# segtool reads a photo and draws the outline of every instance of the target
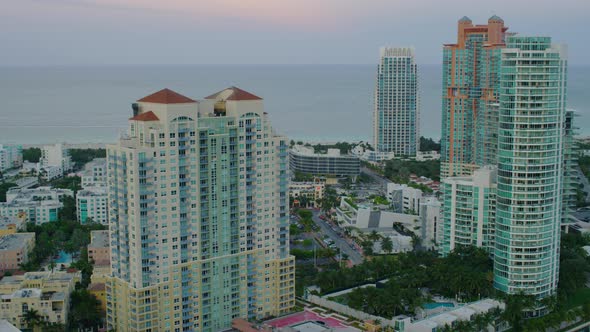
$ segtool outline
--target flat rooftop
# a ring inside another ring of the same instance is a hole
[[[108,192],[106,187],[86,187],[86,188],[77,192],[77,197],[90,197],[107,196]]]
[[[19,227],[24,223],[24,219],[21,219],[14,217],[0,216],[0,229],[6,229],[9,225],[14,224],[15,224],[17,228],[21,228]]]
[[[0,250],[16,250],[21,249],[25,247],[28,241],[35,239],[35,233],[13,233],[15,234],[10,234],[0,237]]]
[[[91,231],[91,242],[88,247],[95,248],[105,248],[109,247],[109,231],[107,230],[94,230],[96,231]]]

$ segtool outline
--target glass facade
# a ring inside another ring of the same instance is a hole
[[[560,231],[562,215],[562,195],[564,188],[564,160],[566,111],[565,107],[566,85],[566,61],[563,49],[551,45],[550,37],[532,37],[510,36],[507,41],[507,46],[502,52],[500,103],[499,107],[497,211],[495,232],[496,236],[494,256],[494,284],[497,289],[512,294],[522,291],[540,298],[553,295],[556,290],[558,278]]]

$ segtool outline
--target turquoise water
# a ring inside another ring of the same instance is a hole
[[[62,264],[68,264],[72,262],[72,255],[67,253],[63,251],[60,251],[58,255],[59,256],[55,261],[55,263]]]
[[[454,307],[454,304],[450,302],[433,302],[431,303],[427,303],[422,306],[425,309],[432,310],[430,309],[435,309],[441,307],[446,307],[450,308]]]
[[[372,134],[372,115],[376,65],[263,65],[135,66],[55,67],[0,67],[0,143],[34,144],[55,142],[86,143],[114,142],[127,126],[127,119],[132,115],[130,103],[162,88],[167,87],[193,98],[201,98],[234,84],[264,98],[265,107],[277,132],[294,139],[327,140],[342,140],[369,139]],[[421,109],[421,131],[423,136],[440,138],[441,120],[441,99],[442,69],[440,65],[419,65]],[[590,83],[590,67],[570,66],[568,76],[568,93],[567,106],[578,110],[581,116],[576,118],[576,125],[583,134],[590,134],[590,99],[586,96]]]

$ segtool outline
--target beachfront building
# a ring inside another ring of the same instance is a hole
[[[22,166],[23,162],[22,149],[22,145],[6,145],[0,144],[0,173],[13,168],[18,168]]]
[[[490,17],[486,25],[474,25],[469,18],[464,17],[458,21],[457,43],[453,44],[445,44],[443,50],[442,122],[441,136],[441,178],[452,176],[468,176],[479,166],[496,163],[498,98],[500,85],[500,53],[505,44],[507,30],[502,19],[494,15]]]
[[[287,139],[274,133],[261,98],[232,86],[198,102],[167,89],[160,91],[141,99],[134,105],[127,134],[115,144],[107,146],[110,239],[112,276],[106,284],[108,329],[120,331],[197,331],[210,332],[229,329],[233,318],[257,319],[285,314],[294,306],[294,257],[289,254],[288,185]]]
[[[342,177],[346,176],[355,177],[360,174],[360,160],[357,156],[351,155],[345,155],[341,154],[339,149],[328,149],[327,153],[315,153],[313,148],[300,145],[294,145],[289,152],[289,163],[291,171],[306,174],[318,176],[327,176]]]
[[[85,224],[89,222],[99,223],[108,226],[108,211],[107,207],[108,201],[108,191],[106,187],[86,187],[86,188],[77,192],[76,197],[76,202],[77,216],[78,220],[81,224]]]
[[[35,244],[35,233],[14,233],[0,236],[0,272],[14,270],[18,270],[21,264],[27,263],[29,255]]]
[[[73,168],[73,164],[67,148],[62,144],[55,144],[53,145],[46,145],[41,149],[42,153],[39,165],[39,173],[48,180],[63,176],[65,174]]]
[[[442,195],[443,205],[442,212],[445,222],[443,227],[442,242],[439,248],[442,255],[447,255],[459,246],[475,246],[485,248],[490,254],[494,255],[494,239],[496,210],[497,170],[495,166],[487,166],[476,170],[472,176],[450,177],[443,180],[443,188]]]
[[[393,153],[397,156],[415,156],[419,148],[419,109],[418,84],[418,71],[413,48],[401,48],[383,47],[380,51],[380,59],[377,71],[373,117],[373,147],[380,152]]]
[[[95,158],[84,166],[84,168],[80,175],[81,179],[81,184],[83,188],[90,187],[103,187],[107,185],[107,167],[106,158]]]
[[[542,298],[554,295],[557,289],[559,268],[560,229],[563,216],[563,200],[567,143],[566,81],[567,54],[565,45],[552,44],[551,37],[510,36],[502,52],[501,87],[499,111],[497,196],[494,261],[494,287],[512,295],[520,292]]]
[[[23,275],[5,276],[0,282],[0,319],[5,319],[19,329],[30,328],[25,320],[25,314],[30,310],[35,310],[40,316],[42,321],[50,323],[66,324],[70,307],[70,294],[75,288],[75,284],[80,281],[80,272],[55,272],[28,272]]]
[[[8,201],[0,203],[0,215],[3,216],[17,218],[25,218],[26,222],[30,222],[40,224],[47,222],[58,221],[58,210],[64,205],[60,200],[65,196],[73,197],[73,191],[68,189],[56,189],[49,187],[39,187],[32,189],[23,189],[13,188],[9,189],[6,195]]]

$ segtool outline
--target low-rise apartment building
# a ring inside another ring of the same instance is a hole
[[[0,237],[5,235],[17,233],[20,230],[24,229],[26,222],[24,215],[13,217],[4,216],[0,215]]]
[[[55,189],[48,187],[41,187],[33,189],[22,189],[12,188],[6,193],[7,202],[0,203],[0,215],[10,217],[20,217],[25,218],[26,222],[31,222],[39,224],[58,220],[58,210],[63,206],[61,199],[65,196],[73,197],[73,191],[66,189]]]
[[[89,260],[94,262],[95,265],[106,266],[110,266],[110,255],[109,234],[109,230],[96,230],[91,232],[91,241],[88,247],[88,256]]]
[[[24,317],[27,311],[32,310],[36,310],[44,322],[55,323],[66,324],[70,305],[70,293],[74,290],[76,282],[80,281],[80,272],[75,272],[71,273],[65,272],[28,272],[23,275],[7,276],[0,280],[0,319],[5,319],[16,327],[21,329],[27,327]]]
[[[29,258],[29,254],[35,246],[35,233],[16,233],[14,234],[9,234],[0,236],[0,272],[5,271],[16,270],[20,268],[20,264],[23,264],[27,262]]]
[[[325,182],[291,182],[289,185],[289,192],[290,198],[294,205],[301,207],[318,207],[318,201],[324,197],[325,186]]]

